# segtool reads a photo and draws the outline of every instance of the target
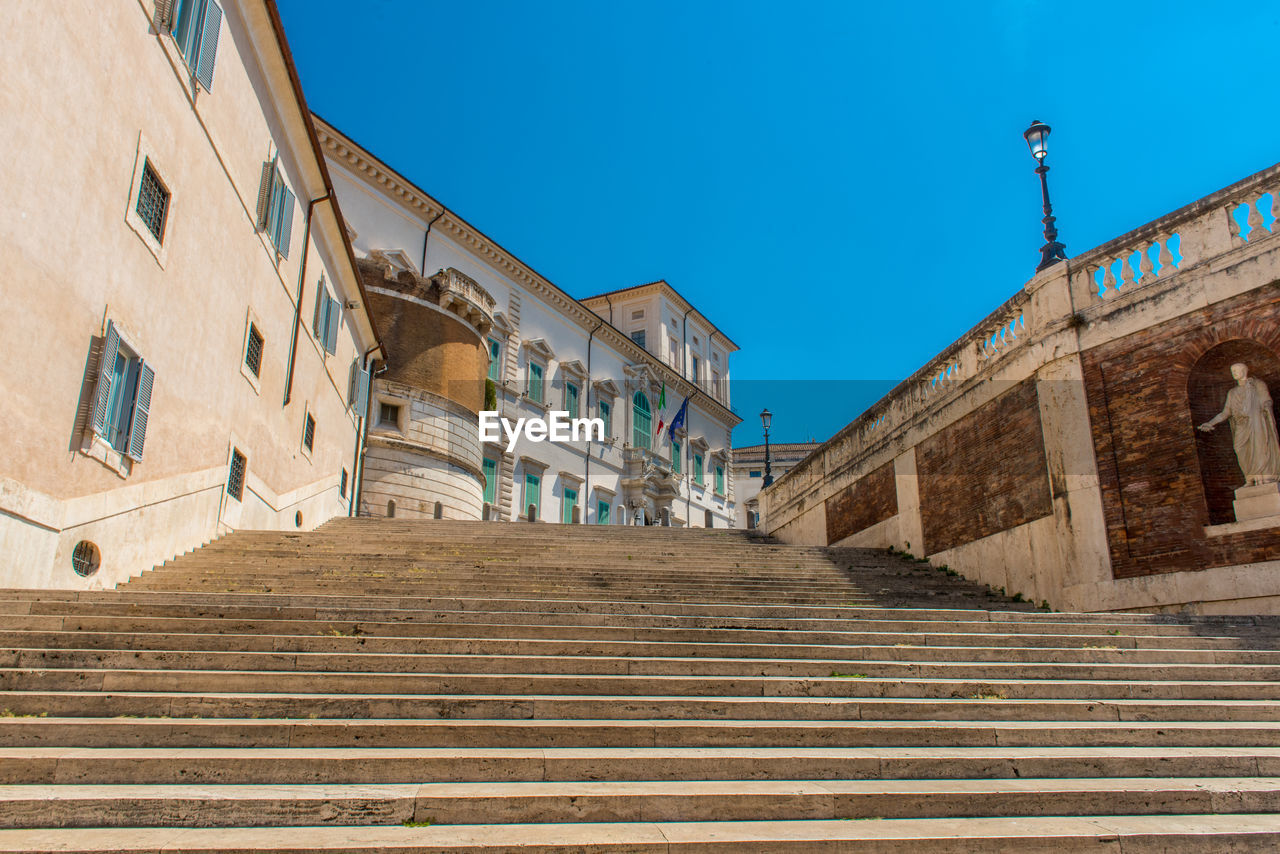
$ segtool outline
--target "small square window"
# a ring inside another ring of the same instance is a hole
[[[169,193],[160,180],[150,161],[146,158],[137,199],[136,212],[158,242],[162,244],[169,198]]]
[[[245,364],[252,372],[255,377],[260,376],[260,372],[264,340],[256,325],[251,322],[246,345]]]
[[[307,414],[304,428],[303,443],[307,451],[313,451],[315,428],[315,420],[312,415]]]
[[[341,472],[339,488],[340,497],[346,498],[348,481],[348,471],[344,468]]]
[[[749,478],[759,478],[763,475],[760,470],[749,470]]]
[[[238,449],[234,448],[227,488],[228,494],[238,501],[242,501],[243,490],[247,465],[247,459]]]
[[[400,406],[383,402],[379,406],[379,426],[398,428],[399,422]]]
[[[634,343],[644,349],[646,345],[646,334],[645,330],[638,330],[631,332],[630,336]]]

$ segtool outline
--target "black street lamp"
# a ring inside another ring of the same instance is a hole
[[[767,408],[761,412],[761,418],[764,430],[765,448],[765,470],[763,484],[764,488],[769,486],[773,483],[773,478],[771,472],[771,462],[769,440],[769,430],[771,423],[771,414]]]
[[[1023,135],[1038,165],[1035,171],[1041,176],[1043,209],[1045,215],[1042,221],[1044,225],[1045,245],[1041,248],[1042,259],[1035,271],[1039,272],[1062,260],[1066,260],[1065,247],[1058,239],[1047,186],[1047,173],[1050,169],[1044,162],[1047,152],[1047,140],[1051,131],[1051,127],[1035,119]]]

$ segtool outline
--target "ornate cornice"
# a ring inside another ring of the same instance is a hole
[[[603,323],[595,336],[632,362],[647,364],[665,380],[668,386],[683,395],[696,395],[697,402],[731,427],[743,420],[728,408],[695,386],[593,311],[529,267],[498,244],[323,120],[313,114],[316,132],[325,154],[425,221],[436,220],[432,231],[441,231],[480,260],[497,270],[588,332]]]

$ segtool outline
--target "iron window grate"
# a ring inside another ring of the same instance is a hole
[[[144,167],[137,200],[136,212],[152,233],[158,242],[163,242],[163,237],[169,194],[161,182],[156,172],[147,158],[144,162]]]
[[[230,474],[228,481],[228,494],[238,501],[242,499],[247,459],[237,448],[233,453]]]
[[[100,567],[100,554],[95,544],[88,541],[79,541],[73,550],[72,561],[73,570],[82,577],[92,576]]]
[[[304,445],[309,452],[313,450],[315,427],[315,420],[309,413],[306,417],[303,440]]]
[[[341,470],[340,485],[340,497],[345,498],[347,493],[348,477],[348,473],[345,468]]]
[[[245,363],[256,377],[260,377],[260,372],[264,339],[254,324],[250,323],[249,333],[246,348]]]

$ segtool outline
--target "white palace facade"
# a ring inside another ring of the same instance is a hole
[[[374,379],[359,513],[375,515],[609,524],[664,524],[699,527],[732,527],[736,516],[730,432],[740,420],[729,408],[730,358],[738,346],[664,280],[576,300],[344,134],[317,117],[315,123],[388,355],[389,369]],[[509,450],[507,440],[481,444],[476,424],[480,409],[497,410],[513,424],[520,418],[545,418],[554,410],[605,421],[604,441],[540,442],[521,437]],[[668,428],[687,396],[686,422],[671,438]]]

